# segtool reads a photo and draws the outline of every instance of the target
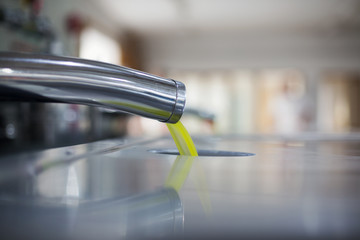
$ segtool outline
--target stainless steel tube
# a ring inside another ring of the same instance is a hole
[[[75,58],[33,54],[2,52],[0,56],[0,100],[11,101],[29,101],[56,102],[80,104],[102,107],[114,110],[118,110],[158,120],[163,122],[176,123],[180,118],[183,112],[185,104],[185,84],[174,80],[162,78],[143,72],[132,69],[110,64],[94,61]]]

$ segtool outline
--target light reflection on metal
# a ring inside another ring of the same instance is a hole
[[[165,122],[174,123],[178,121],[182,115],[185,104],[185,85],[175,80],[163,78],[132,69],[110,64],[88,60],[74,58],[44,55],[1,52],[0,57],[0,89],[0,100],[54,102],[80,104],[102,107],[135,114]]]
[[[12,74],[13,72],[14,71],[10,68],[2,68],[1,67],[0,72],[7,74]]]
[[[86,198],[86,189],[81,189],[81,181],[85,181],[85,186],[92,183],[89,178],[81,178],[82,172],[88,170],[87,165],[81,163],[87,163],[100,157],[99,153],[108,153],[114,146],[107,149],[99,149],[89,153],[86,145],[75,146],[39,152],[33,155],[33,161],[16,162],[13,158],[11,166],[15,164],[17,171],[7,172],[11,169],[2,167],[3,173],[11,173],[15,176],[8,176],[1,174],[0,183],[0,226],[6,222],[17,218],[17,226],[13,233],[11,228],[6,230],[6,234],[1,236],[17,236],[21,238],[29,236],[29,232],[25,230],[18,233],[18,228],[39,229],[31,232],[31,238],[38,239],[53,239],[54,237],[62,239],[124,239],[172,238],[182,236],[184,229],[184,210],[178,193],[172,187],[165,187],[126,197],[118,197],[99,199]],[[26,192],[11,193],[11,201],[5,200],[7,186],[15,185],[26,185]],[[121,149],[121,146],[115,146],[116,149]]]
[[[66,186],[66,196],[69,197],[73,197],[77,198],[80,196],[79,189],[79,185],[76,171],[74,167],[75,166],[70,166],[68,170]]]
[[[79,236],[77,239],[98,239],[99,232],[107,239],[117,239],[122,235],[129,239],[167,238],[169,239],[181,236],[184,229],[184,215],[182,203],[177,192],[171,188],[162,188],[158,190],[123,199],[108,200],[82,205],[78,208],[78,213],[76,227],[72,234]]]

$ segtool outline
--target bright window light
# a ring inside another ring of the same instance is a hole
[[[88,59],[106,62],[119,65],[121,64],[121,48],[116,40],[93,27],[86,27],[82,32],[79,39],[80,43],[79,53],[79,57],[83,58]]]

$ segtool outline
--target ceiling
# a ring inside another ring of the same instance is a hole
[[[132,30],[140,34],[171,34],[175,32],[219,32],[223,31],[234,32],[232,31],[240,32],[245,31],[249,32],[270,31],[331,31],[338,30],[345,31],[360,32],[360,0],[258,0],[254,1],[248,0],[131,0],[91,0],[99,10],[116,28]]]

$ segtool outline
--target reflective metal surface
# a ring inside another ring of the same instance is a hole
[[[160,121],[174,123],[178,121],[182,115],[185,103],[185,86],[180,82],[155,76],[135,70],[119,66],[104,63],[81,59],[43,55],[12,53],[0,53],[0,100],[25,101],[60,102],[67,103],[82,104],[107,108],[114,110],[119,110],[155,119]]]
[[[152,149],[173,149],[175,144],[168,137],[140,141],[129,139],[112,140],[30,153],[4,156],[0,160],[0,238],[15,239],[140,239],[153,238],[171,239],[175,238],[194,239],[346,239],[360,237],[360,138],[358,134],[339,136],[313,135],[309,134],[294,137],[256,136],[194,137],[198,149],[246,152],[256,155],[235,157],[207,156],[194,158],[191,166],[185,166],[177,156],[148,152]],[[166,181],[174,174],[186,180],[178,192],[166,186]]]

